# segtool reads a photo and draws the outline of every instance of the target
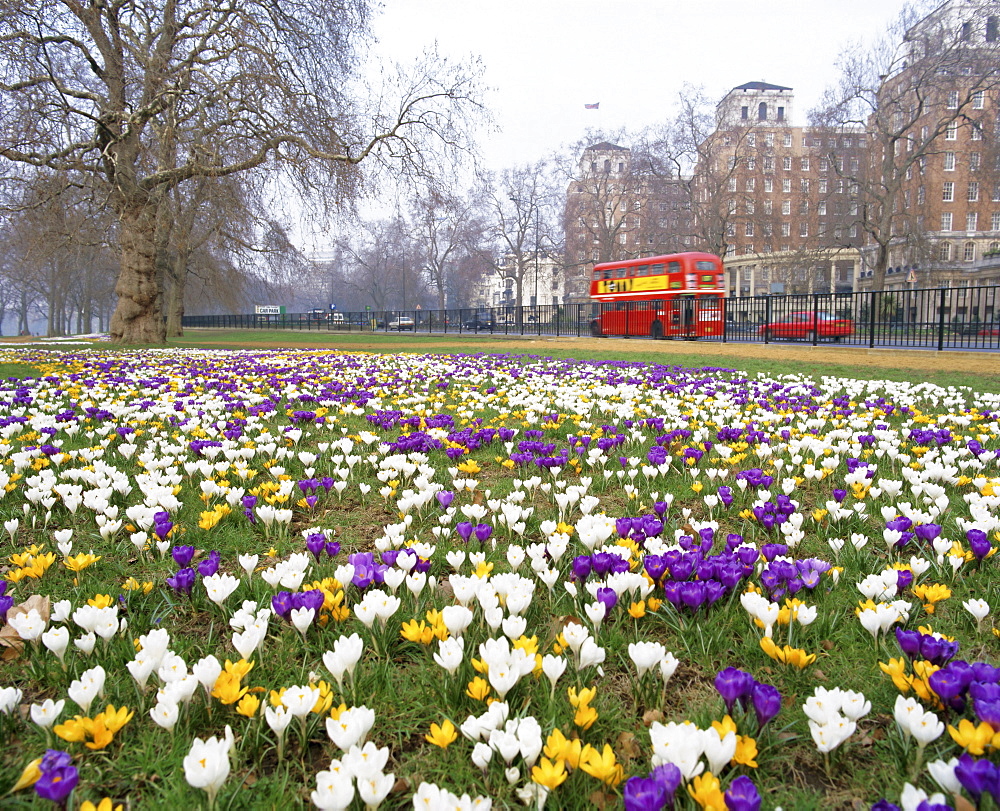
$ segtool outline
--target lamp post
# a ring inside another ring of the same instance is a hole
[[[534,295],[534,302],[536,321],[538,321],[538,309],[540,302],[538,298],[539,254],[539,225],[540,209],[536,202],[534,203],[536,224],[535,235],[535,262]]]

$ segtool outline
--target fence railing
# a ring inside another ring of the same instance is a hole
[[[816,344],[834,340],[846,345],[873,347],[883,346],[935,349],[1000,349],[1000,287],[936,288],[908,290],[743,297],[722,299],[723,329],[720,334],[701,336],[700,341],[771,341],[798,340]],[[183,327],[270,330],[294,330],[339,333],[373,332],[442,335],[589,336],[601,313],[615,309],[629,311],[649,310],[646,302],[621,302],[486,308],[424,309],[356,312],[185,316]],[[850,321],[849,334],[833,336],[823,326],[834,318]]]

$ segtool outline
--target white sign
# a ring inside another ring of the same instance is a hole
[[[260,315],[281,315],[284,311],[284,307],[276,305],[255,305],[255,314]]]

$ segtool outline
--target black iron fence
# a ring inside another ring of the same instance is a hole
[[[710,335],[699,329],[700,307],[693,307],[694,321],[686,337],[715,342],[736,341],[772,342],[797,341],[815,344],[831,342],[864,347],[904,347],[934,349],[1000,349],[1000,287],[972,287],[745,297],[721,299],[722,329]],[[615,318],[613,323],[629,323],[629,313],[637,313],[631,323],[651,324],[643,328],[642,335],[657,337],[666,331],[638,314],[663,306],[646,302],[622,302],[487,308],[426,309],[358,312],[185,316],[183,327],[271,330],[298,330],[337,333],[371,332],[450,335],[585,336],[609,333],[601,325],[613,322],[601,314],[624,311],[625,319]],[[704,311],[719,323],[718,306]]]

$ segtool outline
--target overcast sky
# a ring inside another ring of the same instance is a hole
[[[406,63],[435,42],[443,55],[459,58],[475,54],[485,63],[485,83],[494,89],[487,99],[502,132],[481,138],[482,151],[490,169],[529,163],[583,136],[588,127],[637,129],[670,117],[683,84],[702,85],[710,98],[718,99],[731,88],[753,80],[795,88],[793,124],[806,125],[806,114],[836,76],[837,55],[849,44],[880,35],[904,6],[903,0],[706,0],[694,3],[675,0],[382,0],[383,10],[374,23],[380,51]],[[600,103],[599,110],[585,110],[583,105]]]

